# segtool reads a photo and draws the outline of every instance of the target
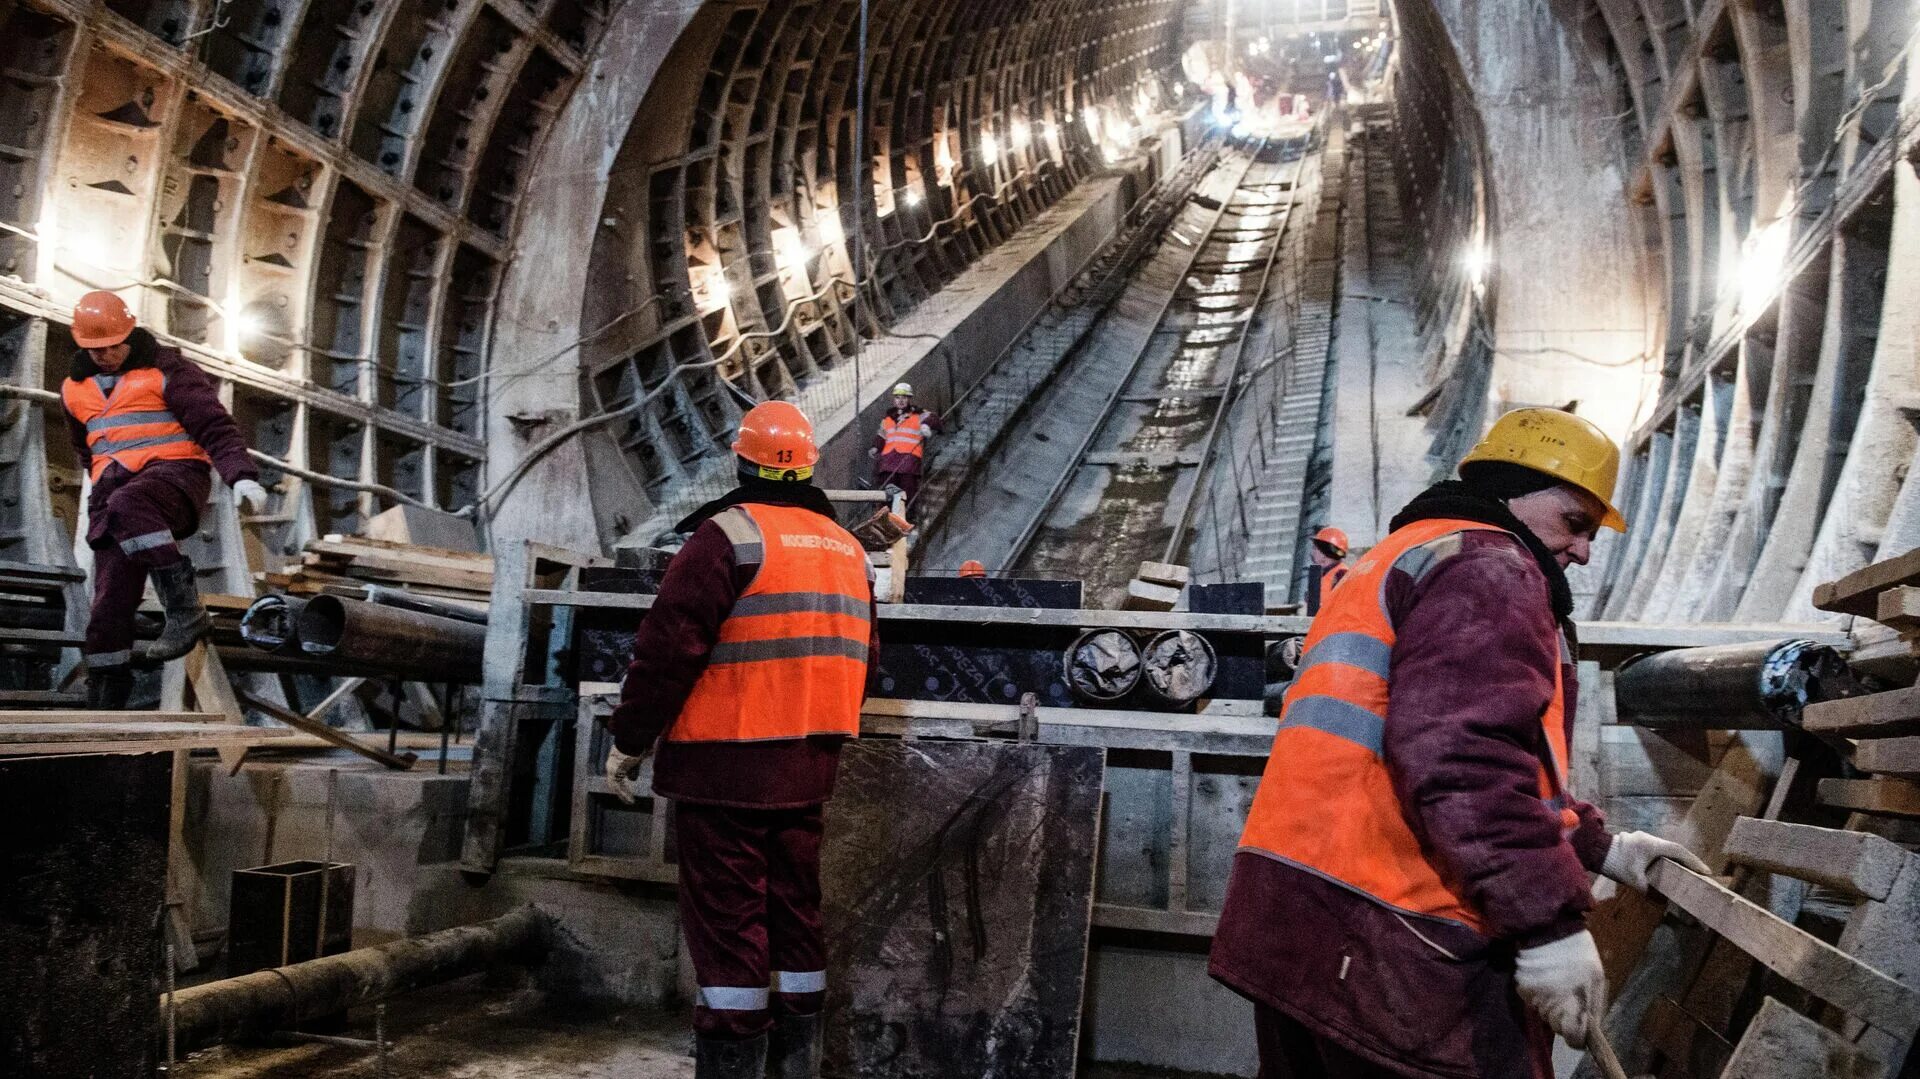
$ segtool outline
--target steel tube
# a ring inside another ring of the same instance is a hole
[[[261,1037],[314,1018],[371,1003],[509,963],[532,963],[542,958],[554,943],[550,917],[529,905],[492,920],[192,987],[175,993],[173,1014],[178,1047],[186,1052],[238,1038]]]
[[[390,586],[367,584],[364,589],[366,600],[371,603],[483,625],[487,623],[488,613],[459,603],[421,595]]]
[[[486,633],[485,625],[322,594],[311,599],[299,616],[298,630],[302,651],[310,658],[338,665],[349,674],[381,673],[409,678],[470,683],[481,679]]]
[[[1634,658],[1616,672],[1614,690],[1620,720],[1648,727],[1678,729],[1774,729],[1797,726],[1805,704],[1843,694],[1850,679],[1844,659],[1833,648],[1802,639],[1779,640],[1675,649]]]

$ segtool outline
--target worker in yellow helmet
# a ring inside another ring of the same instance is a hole
[[[1598,427],[1565,411],[1532,407],[1504,414],[1460,465],[1460,479],[1422,492],[1391,521],[1391,533],[1358,560],[1315,617],[1240,844],[1210,959],[1211,974],[1253,1002],[1262,1073],[1313,1079],[1415,1076],[1550,1079],[1553,1034],[1581,1046],[1607,995],[1600,956],[1586,925],[1593,871],[1644,891],[1652,864],[1664,856],[1703,873],[1708,868],[1683,847],[1645,833],[1609,834],[1600,813],[1568,790],[1567,751],[1577,682],[1567,637],[1574,602],[1565,571],[1588,562],[1597,530],[1627,528],[1612,502],[1620,451]]]

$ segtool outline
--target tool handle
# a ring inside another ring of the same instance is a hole
[[[1629,1079],[1625,1071],[1605,1034],[1603,1018],[1596,1013],[1589,1021],[1587,1036],[1587,1048],[1590,1055],[1606,1079]]]

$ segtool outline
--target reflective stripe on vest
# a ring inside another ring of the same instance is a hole
[[[724,621],[706,667],[666,737],[672,741],[749,741],[799,738],[815,734],[857,735],[870,655],[872,590],[866,554],[855,537],[825,517],[803,508],[752,503],[727,509],[713,518],[732,546],[736,566],[757,566],[754,576]]]
[[[117,463],[135,473],[154,460],[196,460],[211,463],[211,457],[196,443],[165,404],[165,376],[159,369],[148,367],[127,371],[118,376],[98,376],[82,380],[66,379],[61,389],[66,410],[86,428],[92,477],[96,482],[110,463]]]
[[[1464,520],[1429,520],[1397,530],[1353,565],[1312,622],[1296,677],[1286,696],[1274,742],[1242,836],[1240,850],[1277,859],[1337,882],[1401,912],[1458,922],[1485,933],[1485,921],[1443,869],[1429,859],[1404,814],[1383,756],[1396,631],[1387,614],[1386,584],[1395,566],[1418,578],[1458,545],[1458,533],[1496,528]],[[1560,814],[1563,835],[1579,824],[1566,795],[1566,742],[1563,674],[1556,663],[1554,692],[1541,717],[1544,750],[1538,773],[1539,797]]]
[[[906,454],[918,457],[923,456],[926,431],[922,412],[914,411],[897,420],[890,415],[882,419],[882,432],[885,438],[881,452],[891,454]]]

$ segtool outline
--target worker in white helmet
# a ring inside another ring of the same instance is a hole
[[[937,413],[915,407],[913,386],[901,381],[894,386],[892,405],[883,418],[868,455],[875,459],[874,482],[876,487],[895,486],[901,491],[910,510],[916,498],[922,477],[926,442],[929,434],[944,433],[944,424]]]

